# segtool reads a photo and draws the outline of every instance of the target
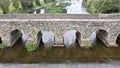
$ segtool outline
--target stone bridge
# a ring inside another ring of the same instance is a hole
[[[46,31],[50,31],[54,33],[55,40],[54,45],[64,45],[63,38],[64,33],[71,30],[75,30],[79,32],[79,38],[77,39],[80,44],[80,46],[84,45],[88,45],[89,43],[91,34],[95,32],[97,37],[107,46],[109,47],[114,46],[114,47],[118,46],[119,42],[116,44],[117,37],[119,36],[120,32],[120,14],[82,14],[78,15],[74,14],[40,14],[32,15],[34,14],[8,14],[4,15],[0,15],[0,36],[3,43],[8,45],[9,44],[11,40],[10,35],[11,32],[16,29],[21,30],[29,37],[29,41],[33,43],[37,43],[37,36],[38,32],[42,30]],[[76,37],[78,37],[77,35],[76,33]],[[12,35],[15,36],[15,34]],[[16,36],[15,38],[17,38]]]

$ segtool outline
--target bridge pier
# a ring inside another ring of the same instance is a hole
[[[54,45],[52,46],[57,47],[64,47],[64,41],[62,35],[60,36],[55,36],[55,37]]]
[[[107,38],[108,44],[107,48],[108,47],[118,47],[118,44],[116,42],[117,38],[116,37],[114,38],[110,38],[110,35],[108,39]]]

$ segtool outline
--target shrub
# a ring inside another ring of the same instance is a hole
[[[6,45],[2,44],[0,44],[0,49],[3,49],[7,47]]]
[[[38,46],[36,44],[28,43],[25,47],[29,53],[30,52],[36,50]]]

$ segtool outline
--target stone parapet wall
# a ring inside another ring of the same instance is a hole
[[[120,19],[120,14],[3,14],[5,15],[0,15],[0,19]]]

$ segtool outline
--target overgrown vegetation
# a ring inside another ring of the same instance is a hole
[[[66,13],[68,11],[64,8],[66,7],[71,4],[69,3],[62,3],[58,5],[46,10],[47,13]]]
[[[86,0],[86,4],[85,2],[87,8],[89,9],[87,10],[91,13],[120,13],[120,0]]]
[[[0,0],[0,14],[4,14],[13,13],[28,13],[34,10],[32,9],[38,6],[42,6],[44,4],[57,1],[58,0]]]
[[[82,46],[83,49],[91,49],[93,47],[90,45],[85,45],[87,46]]]
[[[27,44],[26,44],[25,48],[26,48],[28,52],[30,52],[36,50],[38,46],[35,44],[29,43]]]
[[[0,44],[0,49],[3,49],[7,47],[8,46],[3,45],[5,44]]]
[[[30,52],[36,50],[38,46],[36,44],[28,43],[27,43],[25,47],[29,53]],[[3,49],[7,47],[6,45],[2,44],[0,44],[0,49]]]

